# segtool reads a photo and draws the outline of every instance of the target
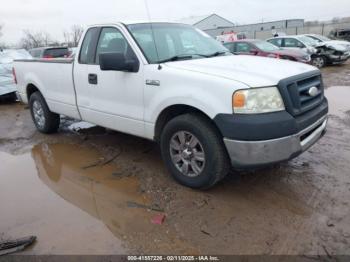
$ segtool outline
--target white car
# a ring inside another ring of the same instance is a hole
[[[218,42],[205,33],[189,25],[172,23],[116,23],[90,26],[84,34],[74,59],[40,60],[19,60],[14,63],[18,91],[22,100],[29,104],[33,120],[38,130],[44,133],[57,132],[60,122],[60,114],[82,120],[125,133],[156,141],[160,144],[161,153],[166,166],[175,179],[184,185],[194,188],[208,188],[220,181],[232,168],[252,168],[292,159],[308,149],[325,133],[327,121],[328,103],[325,97],[321,73],[317,68],[309,65],[282,60],[250,56],[235,56]]]
[[[349,52],[350,50],[350,43],[349,41],[341,40],[333,40],[327,37],[321,35],[313,34],[305,34],[305,36],[309,37],[318,42],[319,43],[323,43],[334,46],[341,46],[345,47]]]
[[[314,40],[306,36],[300,35],[288,35],[284,36],[280,36],[272,38],[265,40],[279,47],[286,49],[301,49],[308,53],[312,55],[317,53],[317,49],[315,48],[317,45],[317,41]]]
[[[30,59],[31,57],[29,53],[25,50],[21,49],[17,50],[6,49],[8,50],[4,50],[0,51],[0,97],[4,97],[9,98],[12,100],[16,100],[17,98],[16,94],[17,90],[12,71],[13,65],[13,60],[16,59]]]

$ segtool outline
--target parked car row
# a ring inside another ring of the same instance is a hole
[[[311,63],[311,56],[307,52],[296,50],[289,50],[283,49],[272,44],[268,42],[260,40],[240,40],[235,42],[229,43],[225,43],[224,46],[228,48],[232,53],[236,54],[264,56],[265,57],[277,58],[306,63]]]
[[[253,55],[260,56],[283,59],[311,64],[319,68],[332,64],[337,64],[346,62],[350,56],[350,42],[337,40],[332,40],[326,37],[320,35],[312,34],[289,36],[291,35],[278,36],[265,40],[267,41],[259,40],[244,39],[240,40],[236,37],[230,37],[228,33],[223,37],[217,37],[216,39],[224,44],[232,53],[240,55]]]

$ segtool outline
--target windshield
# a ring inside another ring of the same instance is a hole
[[[315,38],[319,38],[318,39],[325,42],[325,41],[329,41],[332,40],[327,37],[320,35],[316,35]]]
[[[179,59],[191,59],[202,58],[206,56],[217,55],[231,55],[227,49],[221,44],[202,31],[191,26],[182,24],[160,23],[154,23],[152,24],[134,24],[127,26],[129,30],[142,50],[149,62],[150,63],[158,63],[175,57]]]
[[[270,43],[263,41],[259,42],[255,42],[255,45],[261,50],[265,52],[269,52],[279,50],[280,48]]]
[[[312,38],[305,36],[300,36],[297,38],[305,44],[305,45],[310,46],[314,46],[318,44],[318,41],[312,39]]]
[[[320,35],[307,35],[307,37],[311,38],[316,41],[320,43],[328,41],[330,41],[330,39],[324,36]]]

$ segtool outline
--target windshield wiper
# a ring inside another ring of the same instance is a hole
[[[207,55],[201,54],[190,54],[176,55],[167,59],[165,59],[157,62],[160,63],[164,63],[169,62],[182,60],[191,59],[195,56],[203,57],[208,58],[222,55],[226,53],[230,53],[227,51],[218,51],[212,54]]]
[[[160,63],[164,63],[174,61],[183,60],[190,59],[194,56],[193,55],[189,55],[185,54],[187,55],[176,55],[172,57],[159,61],[157,62]]]
[[[206,56],[208,57],[214,57],[226,54],[226,53],[230,53],[227,51],[218,51],[212,54]]]

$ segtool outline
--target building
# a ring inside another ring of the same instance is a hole
[[[249,38],[256,38],[256,33],[263,32],[270,33],[273,31],[281,32],[290,31],[290,29],[300,28],[304,28],[304,19],[289,19],[287,20],[282,20],[269,22],[265,22],[252,24],[232,26],[232,27],[214,29],[204,30],[210,35],[214,37],[223,33],[227,33],[232,31],[237,32],[242,32],[246,33]]]
[[[234,27],[234,23],[216,14],[210,14],[212,15],[190,17],[182,19],[178,21],[183,23],[192,25],[204,31],[230,27]]]

